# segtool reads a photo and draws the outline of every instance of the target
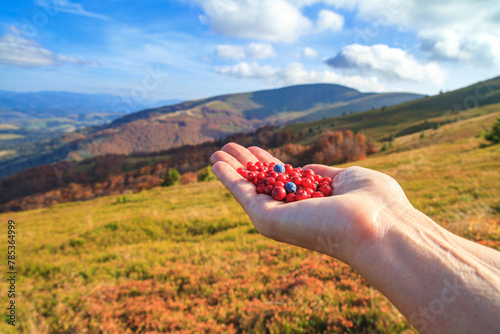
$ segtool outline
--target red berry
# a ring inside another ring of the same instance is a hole
[[[328,182],[331,186],[332,182],[332,179],[329,177],[324,177],[322,181],[324,182]]]
[[[270,195],[272,194],[273,188],[275,186],[271,185],[267,185],[265,188],[265,194]]]
[[[289,172],[289,177],[292,178],[300,175],[296,172],[291,172],[290,174]]]
[[[320,191],[315,191],[314,193],[313,191],[312,198],[315,198],[324,197],[323,193],[319,192]]]
[[[290,164],[285,164],[284,166],[285,170],[286,171],[284,172],[288,174],[292,172],[293,168]]]
[[[265,162],[263,163],[263,167],[268,167],[269,165],[269,163]]]
[[[246,179],[247,175],[247,171],[243,168],[241,167],[237,169],[237,171],[242,177]]]
[[[315,191],[311,188],[306,188],[305,190],[308,195],[312,195],[314,192]]]
[[[291,182],[295,183],[297,186],[301,185],[303,181],[300,177],[301,176],[294,176],[293,178],[292,176]]]
[[[257,166],[253,165],[254,166],[251,166],[250,170],[254,172],[258,171],[259,168]]]
[[[253,178],[255,179],[251,182],[256,186],[260,185],[259,184],[259,180],[257,178]]]
[[[253,164],[254,163],[250,161],[248,162],[247,163],[247,169],[250,170],[252,168]]]
[[[254,165],[259,168],[263,167],[263,163],[259,161],[257,161]]]
[[[280,181],[276,181],[274,185],[274,187],[284,187],[284,183]]]
[[[315,174],[313,170],[309,169],[303,171],[303,175],[306,177],[310,176],[314,176]]]
[[[265,190],[266,186],[263,184],[259,184],[257,187],[257,193],[262,194],[266,191]]]
[[[327,185],[322,185],[324,186],[321,186],[320,190],[325,196],[329,196],[332,195],[332,189],[331,187]]]
[[[255,173],[253,172],[248,172],[246,178],[249,182],[252,182],[255,178]]]
[[[310,175],[306,177],[307,179],[311,180],[312,183],[316,182],[315,181],[315,180],[314,176]]]
[[[269,177],[266,182],[267,185],[274,185],[276,181],[276,179],[272,177]]]
[[[296,201],[300,201],[308,198],[308,194],[302,189],[296,192],[296,196],[295,197]]]
[[[306,178],[302,183],[301,185],[305,188],[309,189],[313,187],[313,184],[310,179]]]
[[[271,172],[270,172],[269,176],[275,178],[279,177],[278,176],[278,173],[277,173],[273,171]]]
[[[257,178],[261,180],[264,180],[266,177],[264,173],[261,172],[257,174]]]
[[[272,195],[273,199],[280,201],[284,199],[286,196],[286,192],[284,188],[285,187],[278,186],[276,188],[275,186],[273,190],[272,191]]]
[[[287,194],[285,199],[286,203],[288,203],[296,201],[296,195],[293,193],[289,193]]]
[[[321,183],[323,181],[323,177],[320,175],[317,174],[314,176],[314,180],[319,183]]]
[[[285,183],[287,182],[287,178],[282,174],[279,174],[277,178],[275,179],[278,181]]]

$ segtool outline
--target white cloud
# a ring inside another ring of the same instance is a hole
[[[246,52],[246,54],[248,58],[256,59],[260,59],[271,58],[276,57],[276,53],[272,45],[270,44],[252,43],[247,47]]]
[[[392,48],[386,45],[379,44],[371,46],[364,46],[357,44],[353,44],[345,47],[335,56],[324,61],[332,67],[360,74],[374,74],[390,80],[406,80],[420,82],[430,82],[439,84],[443,81],[444,75],[442,71],[436,63],[432,62],[424,64],[418,62],[414,57],[403,50],[396,48]]]
[[[466,34],[461,34],[453,30],[444,30],[439,32],[431,31],[424,31],[418,34],[422,41],[420,45],[421,50],[429,54],[431,58],[438,60],[453,60],[469,62],[475,65],[488,67],[493,66],[500,67],[500,38],[489,34],[476,34],[472,35]]]
[[[473,1],[469,0],[410,0],[406,1],[364,0],[197,0],[203,7],[215,31],[230,36],[293,42],[301,35],[324,31],[338,31],[343,27],[344,17],[328,9],[321,10],[314,25],[303,13],[305,7],[317,4],[321,4],[344,10],[356,11],[357,19],[366,23],[358,25],[355,31],[354,41],[363,44],[374,44],[380,37],[380,32],[386,27],[396,27],[415,32],[421,41],[421,48],[430,59],[451,60],[498,69],[500,62],[500,1],[492,0]]]
[[[311,21],[301,13],[299,9],[288,1],[284,0],[196,0],[202,7],[207,16],[202,17],[202,22],[209,23],[211,27],[215,32],[225,36],[256,39],[261,40],[281,42],[294,42],[302,35],[311,32],[313,25]]]
[[[244,49],[240,46],[226,45],[218,45],[216,48],[216,54],[217,58],[222,59],[233,59],[238,60],[246,57]]]
[[[341,30],[344,24],[344,18],[343,16],[332,11],[323,9],[319,12],[318,19],[316,23],[316,30],[319,32],[330,30],[335,32]]]
[[[259,43],[251,43],[246,49],[241,46],[227,45],[218,45],[216,48],[216,57],[219,59],[233,59],[237,60],[245,58],[257,59],[261,59],[272,58],[276,57],[276,52],[271,44]]]
[[[309,47],[305,47],[302,54],[304,55],[302,56],[309,58],[313,58],[317,57],[318,53],[313,49]]]
[[[403,29],[416,32],[421,41],[421,49],[432,59],[459,61],[470,64],[493,68],[498,68],[500,61],[500,1],[492,0],[473,1],[469,0],[411,0],[407,1],[365,0],[290,0],[298,9],[315,4],[322,3],[346,10],[356,10],[357,18],[366,22],[366,24],[359,24],[355,32],[355,41],[364,44],[373,44],[378,38],[380,33],[385,27],[396,26]]]
[[[8,32],[2,36],[0,36],[0,63],[17,66],[26,67],[36,67],[60,65],[64,63],[70,63],[86,65],[98,65],[98,63],[93,61],[89,62],[70,57],[55,54],[35,41],[22,37],[19,31],[14,27],[10,27],[11,32]]]
[[[104,15],[88,11],[83,8],[81,4],[72,2],[67,0],[39,0],[35,3],[41,7],[49,9],[55,13],[59,11],[84,16],[105,20],[109,20],[109,17]]]
[[[220,67],[215,69],[218,73],[243,79],[259,79],[277,86],[282,86],[312,83],[335,83],[366,91],[383,91],[385,88],[375,76],[361,76],[357,75],[349,76],[343,76],[331,71],[322,71],[308,70],[304,68],[303,64],[297,63],[291,63],[284,67],[275,67],[267,65],[262,66],[255,62],[251,63],[241,62],[233,66]]]

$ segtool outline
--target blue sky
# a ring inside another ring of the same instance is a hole
[[[108,93],[159,100],[176,99],[194,99],[220,94],[257,90],[296,84],[323,82],[342,84],[365,92],[404,91],[434,94],[500,75],[500,2],[485,0],[470,1],[346,0],[236,0],[106,1],[35,0],[35,1],[0,2],[0,89],[19,91],[61,90],[88,93]]]

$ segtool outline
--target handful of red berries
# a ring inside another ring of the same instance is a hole
[[[324,177],[317,175],[310,169],[304,170],[300,167],[294,168],[288,164],[283,165],[272,163],[264,163],[259,161],[255,163],[251,162],[247,162],[247,169],[242,168],[238,168],[237,172],[248,181],[253,183],[257,188],[257,193],[271,195],[274,199],[279,201],[284,200],[288,203],[303,200],[309,198],[332,196],[332,179],[328,177]]]

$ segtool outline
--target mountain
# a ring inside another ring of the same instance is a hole
[[[224,95],[145,110],[123,116],[106,125],[87,128],[37,144],[10,150],[15,152],[0,159],[0,177],[10,175],[26,168],[68,159],[78,159],[109,154],[128,154],[146,152],[156,152],[186,145],[193,145],[216,139],[220,139],[237,132],[250,132],[266,124],[281,125],[302,120],[312,120],[340,115],[346,111],[355,112],[421,98],[422,95],[406,93],[362,93],[354,89],[343,86],[330,84],[310,84],[246,93]]]
[[[362,93],[354,89],[343,86],[330,84],[297,85],[296,86],[246,93],[224,95],[145,110],[123,116],[106,125],[92,127],[32,145],[9,150],[15,152],[0,158],[0,177],[10,175],[26,168],[68,159],[78,159],[109,154],[128,154],[144,152],[156,152],[186,145],[193,145],[212,140],[223,138],[233,133],[253,131],[266,124],[281,125],[302,120],[318,119],[340,115],[347,110],[355,112],[421,98],[422,95],[406,93]]]
[[[100,142],[92,148],[92,154],[97,155],[112,153],[127,154],[141,152],[153,152],[186,145],[194,145],[208,140],[221,139],[232,133],[252,131],[266,124],[281,125],[307,117],[311,119],[319,119],[343,114],[338,105],[351,106],[353,111],[358,111],[368,104],[372,108],[387,104],[389,105],[422,97],[421,95],[404,93],[393,93],[383,94],[363,93],[345,86],[325,84],[314,84],[312,85],[303,85],[246,93],[225,95],[194,101],[189,101],[166,107],[150,109],[124,116],[103,127],[86,131],[84,135],[87,142]]]
[[[74,114],[114,113],[121,114],[129,113],[156,105],[156,101],[143,99],[137,101],[116,95],[106,94],[86,94],[60,91],[23,92],[23,93],[0,90],[0,110],[9,110],[21,113],[38,118],[63,117]]]
[[[25,170],[0,180],[0,211],[13,211],[46,206],[59,202],[90,199],[99,196],[139,191],[160,185],[169,168],[177,168],[188,180],[196,177],[195,172],[207,166],[211,154],[229,141],[237,142],[245,146],[256,145],[272,150],[275,155],[292,164],[301,165],[312,162],[330,164],[341,161],[359,159],[358,153],[372,154],[378,150],[392,152],[417,148],[430,144],[436,144],[448,141],[447,133],[453,132],[456,139],[463,135],[461,128],[464,124],[470,124],[475,135],[481,129],[488,129],[500,112],[500,77],[451,92],[372,110],[308,122],[300,122],[278,127],[264,126],[253,132],[232,134],[223,140],[209,141],[196,145],[183,146],[159,152],[94,156],[78,162],[66,161],[51,164],[51,160],[58,156],[73,155],[79,149],[83,153],[85,142],[76,147],[71,143],[60,148],[38,155],[38,164],[44,164],[44,158],[47,164]],[[333,156],[327,142],[331,139],[338,141],[341,149]],[[22,169],[22,164],[14,166]]]

